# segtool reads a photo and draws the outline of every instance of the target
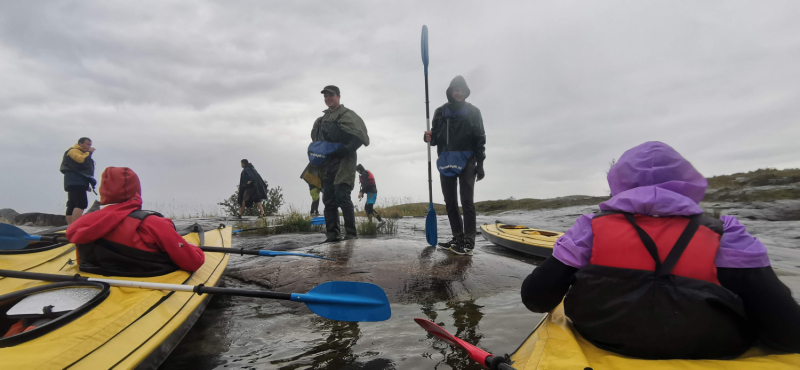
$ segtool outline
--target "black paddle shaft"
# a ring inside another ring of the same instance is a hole
[[[428,167],[429,189],[429,201],[432,205],[432,175],[431,162],[430,147],[429,143],[428,152]],[[430,122],[429,105],[428,78],[427,72],[425,75],[425,94],[426,102],[425,100],[426,110],[426,119]],[[433,137],[431,133],[431,141]],[[430,131],[431,129],[429,126],[428,128]]]
[[[238,250],[232,248],[210,247],[203,246],[199,246],[200,249],[206,252],[225,253],[234,253],[252,255],[259,255],[259,250],[244,250],[242,247]],[[63,237],[53,236],[42,236],[39,242],[48,242],[52,243],[61,242],[69,242],[67,238]]]
[[[193,287],[193,291],[198,294],[212,294],[236,296],[241,296],[287,300],[291,300],[291,293],[285,293],[226,288],[208,287],[201,284]],[[91,278],[78,275],[63,275],[27,272],[7,270],[0,270],[0,276],[4,277],[55,282],[86,281],[95,281],[104,282],[104,278]],[[173,284],[164,284],[168,286]],[[108,282],[112,285],[115,284]]]

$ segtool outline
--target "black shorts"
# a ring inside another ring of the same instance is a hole
[[[68,200],[66,204],[66,215],[71,216],[75,208],[81,209],[83,210],[87,209],[88,205],[87,189],[83,188],[76,188],[72,187],[67,190],[68,196]]]

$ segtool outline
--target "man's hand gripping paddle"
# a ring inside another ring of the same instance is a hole
[[[428,166],[429,194],[429,211],[426,217],[425,229],[426,239],[429,245],[434,246],[438,243],[436,214],[433,206],[432,197],[431,147],[429,141],[427,144]],[[427,26],[423,25],[421,40],[421,50],[423,65],[424,65],[426,108],[426,131],[430,131],[429,97],[428,90],[428,66],[429,62],[428,45],[428,31]]]
[[[413,320],[430,334],[443,341],[451,345],[462,349],[468,352],[469,357],[483,366],[489,369],[496,370],[516,370],[510,364],[510,360],[507,356],[497,357],[452,335],[442,328],[429,320],[418,318]]]

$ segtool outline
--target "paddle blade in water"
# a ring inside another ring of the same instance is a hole
[[[271,257],[284,255],[295,256],[310,257],[334,261],[336,259],[332,259],[315,255],[309,254],[298,253],[288,252],[273,251],[265,250],[260,250],[258,255]]]
[[[388,299],[384,291],[375,284],[358,282],[334,281],[321,284],[305,294],[291,293],[291,300],[305,303],[310,310],[320,316],[333,320],[355,322],[371,322],[388,320],[391,316],[391,310]]]
[[[25,231],[17,227],[10,224],[0,223],[0,250],[17,250],[25,248],[29,243],[31,241],[37,241],[36,236],[32,237]]]
[[[316,217],[311,220],[311,225],[321,225],[325,224],[325,220],[324,216],[318,216],[320,217]]]
[[[429,320],[418,318],[413,320],[429,333],[441,340],[449,344],[463,349],[467,351],[471,359],[485,366],[487,358],[493,355],[456,337],[452,335],[444,329]]]
[[[438,240],[437,229],[437,224],[436,215],[432,202],[430,205],[430,209],[426,217],[425,231],[426,235],[426,239],[429,245],[434,246],[437,244]]]

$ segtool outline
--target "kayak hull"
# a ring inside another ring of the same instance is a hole
[[[564,315],[563,303],[542,319],[531,334],[511,356],[514,368],[522,370],[569,369],[617,370],[660,370],[677,369],[700,370],[722,369],[741,370],[787,370],[800,368],[800,354],[785,354],[769,353],[764,348],[754,347],[737,359],[727,360],[649,360],[630,358],[597,348],[578,334],[565,314]]]
[[[552,255],[554,245],[557,240],[564,233],[512,225],[497,222],[494,224],[487,224],[481,225],[482,233],[481,233],[486,240],[494,244],[508,248],[526,254],[546,258]]]
[[[68,324],[32,340],[7,348],[0,348],[0,368],[77,369],[152,369],[161,364],[198,319],[212,297],[191,292],[173,292],[133,288],[111,287],[109,296],[94,308]],[[176,271],[162,276],[142,278],[116,278],[157,283],[216,286],[231,256],[226,253],[207,253],[206,261],[197,272]],[[26,271],[56,274],[103,277],[78,271],[74,251],[41,262]],[[231,248],[231,228],[227,228],[215,229],[200,234],[194,231],[183,237],[192,244]],[[0,283],[0,294],[48,284],[40,281],[6,278],[1,278]],[[70,244],[64,247],[75,247]]]

